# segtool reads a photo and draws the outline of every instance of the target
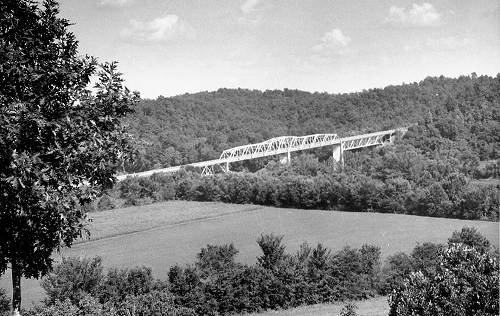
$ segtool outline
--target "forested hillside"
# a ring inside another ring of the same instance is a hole
[[[182,95],[169,98],[160,97],[155,100],[142,100],[133,115],[127,119],[131,133],[137,138],[140,155],[134,164],[128,164],[125,169],[130,172],[182,164],[209,159],[217,158],[224,149],[245,144],[259,142],[275,136],[292,135],[304,135],[314,133],[336,133],[341,135],[373,131],[416,123],[421,126],[417,131],[415,146],[425,151],[431,151],[446,143],[454,143],[481,160],[497,159],[500,153],[500,74],[494,77],[470,75],[454,79],[442,77],[429,77],[421,82],[345,94],[312,93],[295,90],[283,90],[262,91],[239,89],[221,89],[217,91]]]

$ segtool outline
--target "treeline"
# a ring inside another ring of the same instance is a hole
[[[131,205],[137,205],[174,199],[202,201],[219,201],[229,203],[248,203],[281,207],[328,209],[341,209],[350,211],[377,212],[470,219],[499,220],[500,188],[497,179],[488,184],[480,183],[474,178],[499,177],[495,169],[499,161],[493,161],[480,167],[480,160],[470,143],[454,137],[450,127],[428,117],[423,123],[412,126],[391,145],[345,153],[345,166],[339,166],[331,159],[331,148],[318,150],[312,155],[307,153],[294,155],[290,165],[279,164],[279,157],[249,161],[246,165],[239,163],[231,164],[232,173],[201,177],[201,171],[191,168],[172,174],[156,174],[149,178],[130,178],[121,182],[93,208],[102,209]]]
[[[175,199],[201,201],[217,201],[229,203],[254,204],[282,207],[309,209],[342,210],[364,212],[378,212],[467,219],[498,220],[499,201],[498,190],[495,186],[465,186],[466,183],[455,182],[462,180],[457,174],[447,178],[441,183],[437,183],[426,189],[412,190],[409,182],[403,179],[390,179],[385,182],[373,179],[362,174],[347,175],[343,174],[328,176],[321,174],[316,176],[253,174],[226,174],[203,178],[189,173],[172,175],[159,175],[151,177],[126,180],[119,185],[119,196],[126,205],[139,205]],[[117,199],[107,196],[101,199],[97,207],[105,209],[114,207]]]
[[[478,76],[473,74],[455,79],[440,77],[430,77],[420,82],[387,87],[383,89],[372,89],[357,93],[341,94],[311,93],[295,90],[254,91],[242,89],[220,89],[216,91],[182,95],[169,98],[160,97],[155,100],[142,100],[134,113],[126,121],[131,132],[137,139],[138,156],[134,163],[125,164],[125,168],[129,173],[217,158],[224,149],[245,144],[260,142],[273,137],[287,135],[303,135],[317,133],[337,133],[341,135],[374,131],[416,123],[420,125],[433,124],[419,145],[423,151],[433,151],[435,143],[424,140],[428,135],[435,139],[463,144],[479,160],[498,159],[500,150],[500,77]]]
[[[451,236],[447,245],[428,243],[417,245],[410,255],[400,252],[381,261],[380,250],[377,246],[364,245],[360,248],[345,247],[335,252],[321,244],[313,247],[304,242],[295,253],[288,253],[282,241],[283,236],[261,235],[257,242],[262,252],[254,265],[240,264],[235,259],[238,251],[233,244],[219,245],[208,245],[199,252],[195,263],[184,266],[177,265],[170,268],[167,281],[153,278],[151,269],[143,267],[128,269],[110,269],[105,273],[100,258],[86,259],[66,258],[41,282],[47,296],[44,303],[26,312],[27,315],[40,316],[160,315],[192,316],[197,315],[225,315],[274,309],[280,309],[319,303],[366,299],[372,296],[389,294],[390,316],[414,315],[416,311],[425,311],[420,315],[455,315],[454,311],[461,311],[460,315],[497,315],[499,310],[498,250],[491,249],[489,242],[473,228],[466,227]]]
[[[147,178],[130,178],[121,182],[95,205],[94,209],[104,209],[130,205],[140,205],[169,200],[219,201],[229,203],[247,203],[283,207],[311,209],[338,209],[350,211],[377,212],[468,219],[498,220],[500,205],[499,186],[494,184],[487,185],[474,183],[473,177],[479,161],[464,144],[436,139],[425,135],[431,127],[414,126],[410,129],[403,139],[392,145],[346,154],[346,164],[342,169],[330,159],[321,162],[317,157],[306,154],[293,157],[290,166],[271,161],[262,169],[255,173],[237,172],[201,177],[200,170],[184,170],[171,174],[157,174]],[[428,151],[421,149],[423,141],[434,142],[434,151]]]

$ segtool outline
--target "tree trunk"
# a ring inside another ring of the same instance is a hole
[[[12,265],[12,282],[13,288],[12,309],[12,316],[20,316],[21,298],[21,272],[19,266],[13,262]]]

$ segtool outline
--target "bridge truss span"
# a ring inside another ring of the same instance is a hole
[[[391,142],[393,137],[397,130],[388,130],[386,131],[373,133],[353,136],[347,137],[341,139],[342,146],[344,151],[357,149],[360,148],[381,145],[386,142]]]
[[[276,155],[287,154],[286,161],[290,162],[291,157],[289,153],[293,152],[316,148],[327,146],[332,146],[333,150],[333,159],[343,165],[343,152],[345,151],[391,143],[398,132],[403,134],[407,131],[407,127],[389,130],[340,138],[337,134],[317,134],[302,136],[288,136],[276,137],[260,143],[244,145],[224,150],[218,159],[193,163],[185,165],[147,171],[134,174],[121,175],[116,178],[120,181],[127,177],[142,176],[149,176],[155,173],[162,173],[175,172],[185,167],[193,167],[202,169],[202,175],[210,175],[220,171],[225,172],[229,172],[229,164],[235,162]]]
[[[261,143],[240,146],[229,149],[223,151],[219,159],[222,161],[233,162],[281,154],[308,149],[321,147],[337,143],[339,138],[336,134],[315,134],[300,137],[294,136],[285,136],[273,138]]]

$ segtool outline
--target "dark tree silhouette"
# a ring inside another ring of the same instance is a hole
[[[131,106],[139,97],[122,87],[122,81],[114,63],[99,65],[94,58],[80,56],[77,51],[78,44],[73,34],[66,30],[70,24],[67,20],[58,17],[58,3],[53,0],[47,0],[41,5],[29,0],[4,0],[0,4],[0,275],[11,265],[13,285],[12,314],[19,314],[21,299],[20,277],[38,278],[51,268],[53,251],[62,246],[70,246],[76,237],[81,235],[86,214],[83,206],[115,183],[114,175],[116,167],[131,151],[128,140],[129,136],[124,132],[119,119],[131,111]],[[99,75],[93,94],[87,87],[93,74]]]

